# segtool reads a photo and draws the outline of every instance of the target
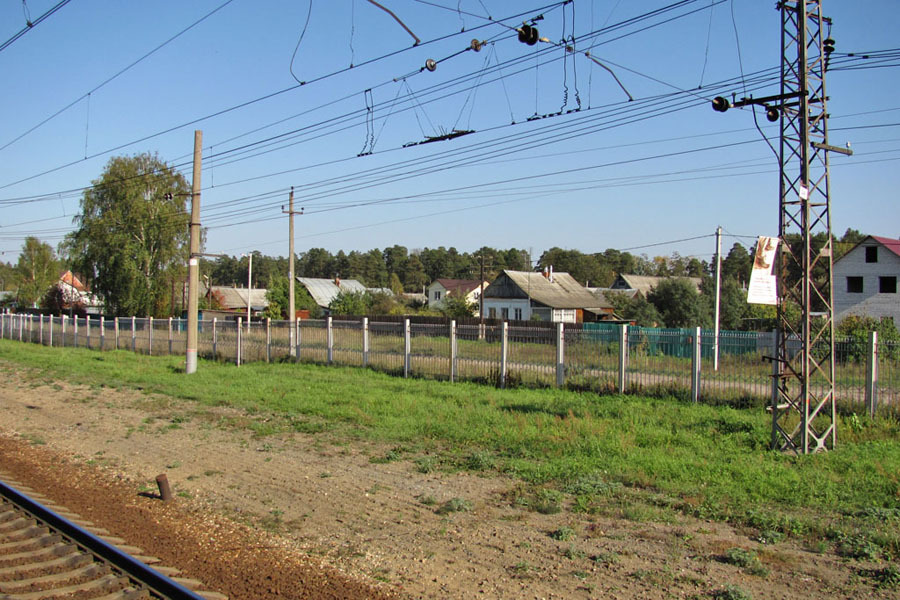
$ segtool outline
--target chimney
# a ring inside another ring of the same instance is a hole
[[[339,276],[337,275],[335,275],[334,279],[334,283],[337,287],[341,287],[340,286],[341,281]]]
[[[542,272],[543,277],[548,278],[549,278],[549,269],[546,267],[545,267]]]

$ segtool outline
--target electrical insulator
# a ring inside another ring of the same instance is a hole
[[[835,46],[835,39],[828,37],[823,42],[823,50],[826,55],[830,54],[834,52]]]
[[[529,45],[535,45],[539,40],[539,33],[537,28],[524,23],[521,28],[518,29],[518,40]]]
[[[425,63],[425,67],[428,71],[433,72],[436,70],[437,64],[435,60],[428,58]]]
[[[766,106],[766,117],[769,122],[774,122],[778,120],[780,116],[779,109],[776,107]]]
[[[730,102],[722,96],[718,96],[713,99],[712,103],[712,107],[714,111],[721,112],[726,112],[730,107]]]

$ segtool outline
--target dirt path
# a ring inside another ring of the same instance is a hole
[[[515,505],[520,483],[500,476],[431,472],[388,447],[332,439],[328,434],[297,434],[253,438],[246,426],[262,417],[145,394],[45,381],[0,362],[0,465],[52,498],[207,583],[220,582],[231,598],[379,597],[390,594],[421,598],[710,598],[727,585],[738,586],[756,598],[898,598],[898,590],[877,590],[860,573],[865,565],[807,551],[790,542],[765,547],[725,525],[677,516],[665,523],[582,514],[564,509],[556,514],[542,514]],[[756,552],[769,574],[754,574],[718,559],[734,546]],[[155,489],[154,477],[164,471],[176,489],[175,507],[148,497]],[[265,589],[265,595],[251,596],[248,589]]]

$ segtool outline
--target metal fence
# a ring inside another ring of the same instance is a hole
[[[717,358],[714,332],[700,329],[656,329],[622,325],[589,324],[545,326],[501,323],[457,325],[455,321],[440,323],[341,321],[330,318],[295,322],[265,320],[248,323],[238,320],[205,320],[198,323],[198,355],[204,358],[236,363],[296,361],[370,368],[400,376],[488,383],[502,387],[563,387],[601,392],[678,395],[699,401],[746,406],[767,404],[773,395],[773,366],[764,359],[775,355],[774,332],[720,332]],[[187,320],[175,319],[53,317],[10,313],[0,315],[0,338],[60,347],[80,347],[99,350],[125,350],[152,355],[185,355]],[[879,343],[873,332],[867,341],[837,340],[835,346],[835,399],[839,409],[874,414],[879,407],[897,411],[900,398],[900,343]]]

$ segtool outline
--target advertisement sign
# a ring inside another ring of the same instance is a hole
[[[758,239],[749,285],[747,303],[757,304],[777,305],[777,278],[775,272],[775,261],[777,248],[780,241],[778,237],[768,237],[762,236]]]

